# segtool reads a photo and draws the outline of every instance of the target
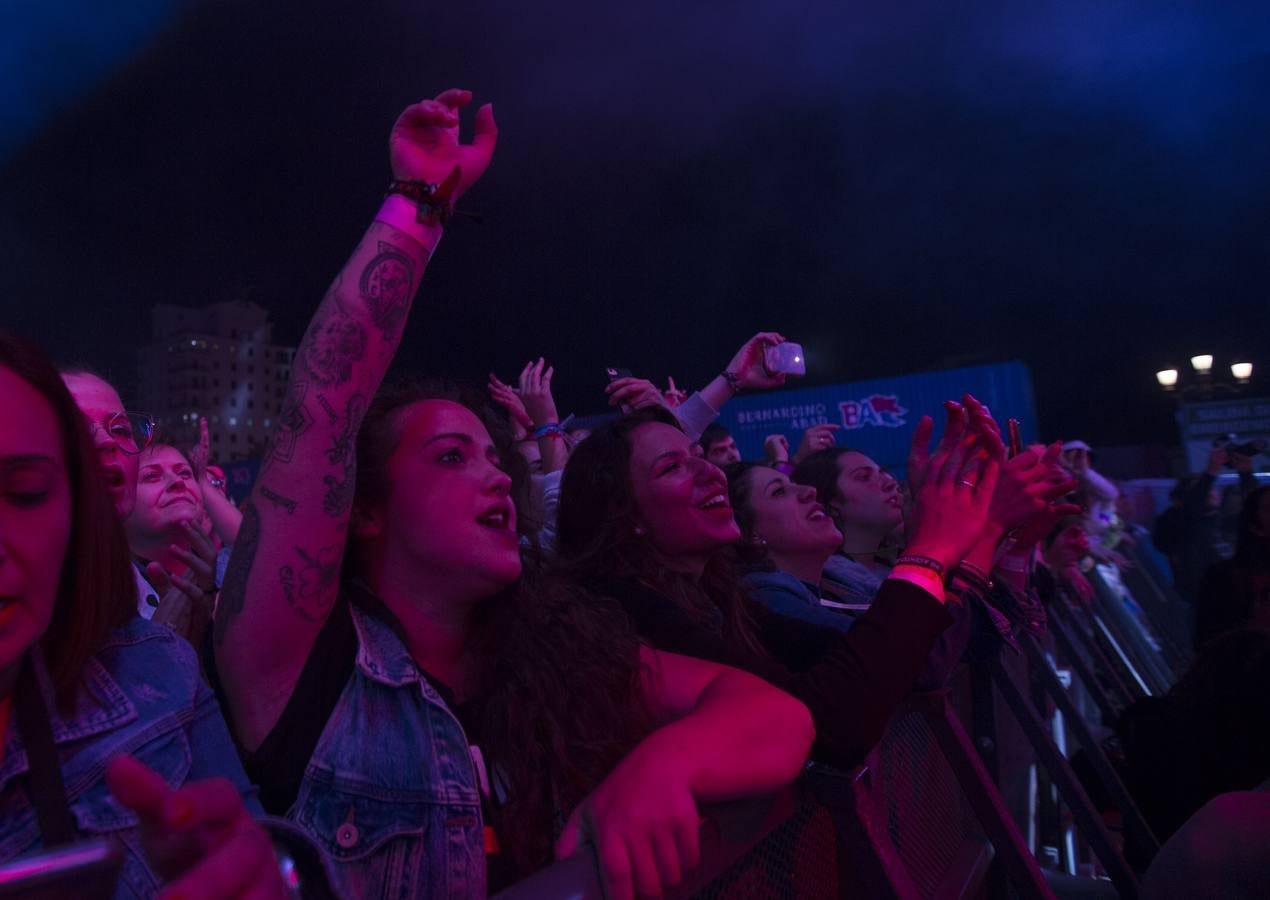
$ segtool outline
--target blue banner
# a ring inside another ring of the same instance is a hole
[[[740,397],[728,403],[718,421],[732,433],[744,459],[762,460],[764,439],[771,434],[784,434],[792,452],[797,449],[804,430],[816,424],[833,423],[842,427],[835,433],[838,445],[858,449],[900,477],[904,470],[914,427],[923,415],[931,415],[936,421],[936,437],[941,433],[944,419],[943,402],[970,393],[988,406],[1004,431],[1007,418],[1019,418],[1023,443],[1034,443],[1039,433],[1030,373],[1020,361],[808,388],[776,391]]]

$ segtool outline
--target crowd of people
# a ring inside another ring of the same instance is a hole
[[[768,331],[748,339],[708,385],[692,394],[615,371],[606,396],[614,415],[588,432],[561,419],[552,394],[554,367],[536,358],[510,383],[385,382],[425,270],[457,200],[482,177],[498,138],[491,106],[478,109],[471,143],[459,141],[459,117],[472,95],[455,89],[405,109],[391,133],[392,186],[375,220],[316,308],[296,354],[284,409],[247,503],[235,506],[203,440],[192,449],[167,442],[160,423],[132,412],[109,381],[85,368],[56,368],[43,351],[9,334],[0,343],[0,595],[0,862],[83,838],[114,836],[125,849],[117,896],[485,896],[591,844],[611,897],[659,897],[700,863],[700,806],[775,791],[795,781],[809,759],[844,770],[862,763],[909,692],[942,686],[961,660],[1046,631],[1046,603],[1088,590],[1080,569],[1114,516],[1115,490],[1093,472],[1080,442],[1008,450],[990,410],[971,395],[948,401],[940,439],[929,416],[917,426],[903,482],[863,453],[841,446],[832,424],[810,427],[796,447],[773,435],[761,460],[742,461],[735,440],[713,420],[736,392],[780,387],[764,356],[784,336]],[[1270,507],[1264,490],[1248,501],[1235,560],[1212,591],[1264,593]],[[1265,756],[1250,759],[1234,789],[1251,789],[1269,774]]]

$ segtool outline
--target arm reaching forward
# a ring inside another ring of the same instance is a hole
[[[279,422],[246,509],[223,586],[214,626],[216,660],[239,737],[248,748],[256,748],[277,722],[336,599],[355,488],[355,442],[363,417],[395,354],[420,278],[442,234],[441,208],[449,206],[482,175],[492,156],[497,133],[491,106],[479,109],[472,144],[459,143],[459,110],[472,101],[469,91],[451,90],[405,109],[389,137],[393,178],[436,188],[430,204],[393,193],[318,306],[298,349]]]

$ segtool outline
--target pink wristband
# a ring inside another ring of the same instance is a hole
[[[945,603],[944,583],[938,574],[931,569],[923,566],[902,564],[894,567],[888,578],[906,581],[924,590],[941,603]]]
[[[421,223],[417,221],[417,204],[400,194],[389,194],[384,200],[374,220],[390,225],[414,239],[432,255],[440,241],[444,230],[439,223]]]

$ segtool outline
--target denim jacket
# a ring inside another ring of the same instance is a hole
[[[812,588],[790,573],[777,570],[749,572],[744,577],[742,582],[748,598],[761,603],[774,613],[845,632],[855,623],[855,616],[845,610],[822,605],[821,598],[814,593]]]
[[[108,759],[128,753],[159,773],[173,789],[198,778],[226,777],[246,796],[249,810],[260,812],[212,692],[202,681],[193,648],[167,628],[137,618],[111,634],[104,646],[88,663],[73,713],[65,716],[55,705],[49,674],[38,648],[31,653],[43,693],[74,826],[82,839],[115,838],[123,845],[125,859],[115,896],[119,898],[152,897],[163,884],[142,855],[136,815],[116,802],[103,777]],[[11,721],[0,769],[0,860],[9,860],[40,850],[42,842],[28,783],[29,758],[20,735]]]
[[[309,761],[295,804],[287,814],[331,859],[337,887],[348,897],[405,898],[484,898],[486,879],[480,784],[465,734],[455,716],[421,673],[391,627],[352,604],[350,609],[359,644],[355,667]]]

